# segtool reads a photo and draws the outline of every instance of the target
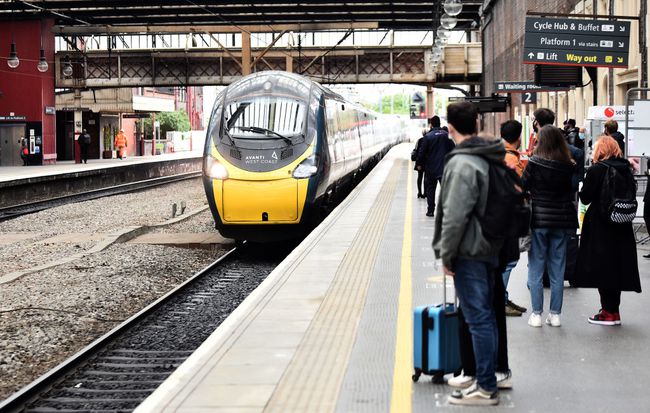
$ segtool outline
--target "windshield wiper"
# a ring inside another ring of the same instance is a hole
[[[225,133],[223,133],[228,139],[233,147],[237,148],[237,146],[234,140],[226,128],[222,131]]]
[[[266,137],[270,134],[274,135],[281,139],[285,140],[287,142],[292,145],[294,144],[293,140],[290,138],[280,134],[272,130],[266,128],[254,126],[246,126],[242,127],[237,128],[243,131],[264,134]]]

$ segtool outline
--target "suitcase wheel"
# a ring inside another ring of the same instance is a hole
[[[412,375],[412,381],[417,383],[422,373],[422,371],[418,369],[416,369],[415,372],[416,373]]]
[[[434,384],[444,384],[444,372],[437,372],[432,376],[431,381]]]

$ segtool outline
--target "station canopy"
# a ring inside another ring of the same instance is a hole
[[[444,0],[425,1],[403,0],[396,2],[372,1],[353,1],[334,2],[330,0],[290,2],[279,0],[269,0],[259,3],[253,2],[190,0],[94,0],[90,1],[72,0],[0,0],[0,19],[5,21],[47,17],[54,18],[58,26],[71,28],[114,27],[188,26],[205,25],[220,27],[245,26],[267,26],[262,30],[271,31],[278,25],[294,26],[303,25],[316,28],[345,23],[368,28],[403,30],[430,30],[437,27]],[[463,9],[459,15],[456,30],[476,28],[479,22],[479,9],[483,1],[475,0],[463,0]]]

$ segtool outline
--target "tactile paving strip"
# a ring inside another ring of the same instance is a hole
[[[266,411],[275,412],[329,412],[334,410],[355,340],[358,326],[364,308],[366,296],[390,209],[391,202],[400,179],[400,171],[403,167],[403,162],[395,162],[376,200],[344,259],[339,266],[334,280],[326,296],[288,368],[267,405]]]

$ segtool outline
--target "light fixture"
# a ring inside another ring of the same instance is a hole
[[[40,57],[37,66],[38,71],[42,73],[46,72],[48,70],[49,66],[47,62],[45,56],[45,51],[41,47],[40,52]]]
[[[441,47],[447,44],[447,39],[439,37],[437,37],[435,41],[435,45],[439,47]]]
[[[67,54],[64,59],[64,66],[62,72],[65,77],[71,77],[73,73],[72,63],[71,62],[70,58]]]
[[[443,4],[444,11],[449,15],[452,16],[456,16],[460,14],[462,10],[463,6],[461,0],[446,0]]]
[[[436,32],[437,36],[437,37],[447,39],[450,37],[450,33],[445,29],[443,27],[439,27]]]
[[[458,20],[456,17],[445,14],[447,13],[443,14],[440,20],[441,26],[449,30],[453,29],[457,24]]]
[[[43,45],[43,38],[42,34],[43,30],[42,28],[42,24],[41,23],[40,36],[40,56],[39,61],[37,65],[37,70],[42,73],[46,72],[48,70],[49,66],[45,57],[45,53]]]
[[[14,41],[12,41],[11,46],[9,57],[7,61],[9,68],[14,69],[18,67],[20,63],[20,62],[17,56],[16,45]]]

